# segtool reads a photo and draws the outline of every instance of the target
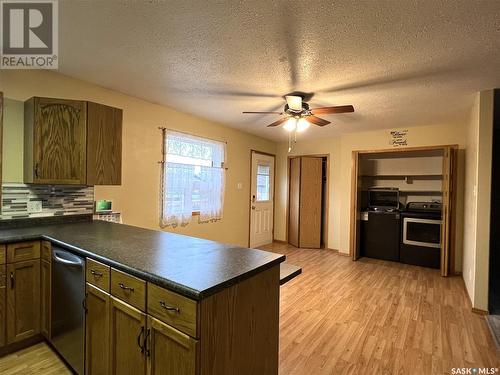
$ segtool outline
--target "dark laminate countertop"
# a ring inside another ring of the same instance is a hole
[[[45,239],[81,255],[87,256],[151,282],[197,300],[204,298],[253,275],[284,261],[284,255],[253,249],[249,249],[182,235],[99,221],[81,223],[59,224],[0,230],[0,243],[15,242],[36,239]]]

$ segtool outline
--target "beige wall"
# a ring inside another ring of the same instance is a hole
[[[477,141],[478,142],[477,149],[477,206],[475,262],[475,276],[474,293],[472,299],[473,306],[482,310],[488,310],[488,290],[489,256],[490,222],[491,184],[492,156],[493,120],[493,108],[494,99],[492,90],[486,91],[480,93],[479,115],[479,125]]]
[[[24,129],[24,102],[13,100],[6,98],[4,101],[3,138],[2,159],[2,182],[23,182],[23,151],[24,143],[23,139]]]
[[[329,205],[328,209],[330,220],[328,231],[328,247],[345,253],[349,253],[349,239],[350,195],[352,151],[356,150],[377,149],[385,149],[390,148],[390,130],[375,131],[346,134],[336,138],[304,141],[299,140],[294,146],[290,155],[323,154],[330,154]],[[465,131],[467,118],[464,123],[448,124],[440,124],[408,128],[408,147],[454,144],[458,144],[460,148],[459,157],[459,171],[458,182],[459,187],[457,205],[458,216],[457,225],[457,233],[462,233],[463,223],[463,188],[464,150],[466,139]],[[287,178],[286,161],[288,153],[286,144],[278,144],[277,183],[278,188],[275,221],[275,238],[279,240],[286,240],[286,184]],[[462,245],[461,238],[459,235],[457,246],[456,270],[461,270],[461,253]]]
[[[479,109],[480,97],[478,92],[474,100],[474,104],[471,110],[470,119],[466,136],[465,171],[464,211],[464,228],[468,229],[464,231],[463,242],[463,277],[468,293],[471,298],[472,303],[474,303],[475,280],[476,240],[477,214],[477,187],[478,165],[479,122]]]
[[[179,233],[247,246],[248,239],[249,219],[250,150],[254,149],[275,154],[276,143],[162,106],[151,103],[56,73],[44,71],[2,71],[0,79],[0,91],[4,91],[6,97],[23,101],[32,96],[42,96],[90,100],[124,109],[123,138],[123,172],[122,187],[96,187],[96,199],[113,199],[114,209],[122,211],[125,223],[155,229],[159,229],[159,180],[160,172],[158,162],[161,158],[161,134],[157,127],[162,126],[220,140],[227,141],[227,176],[224,218],[219,223],[199,224],[193,222],[186,227],[173,230]],[[240,181],[243,185],[242,190],[238,190],[237,185]]]

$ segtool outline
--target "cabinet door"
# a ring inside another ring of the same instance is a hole
[[[0,265],[0,348],[6,344],[6,265]]]
[[[33,183],[76,184],[86,184],[86,102],[80,101],[40,98],[35,98],[34,113],[33,146]]]
[[[86,375],[107,375],[109,372],[109,353],[110,343],[109,339],[110,319],[110,295],[88,283],[86,285],[87,294],[86,297],[86,356]]]
[[[148,316],[147,350],[148,362],[148,375],[192,375],[196,374],[197,352],[197,340],[154,318]]]
[[[122,109],[115,108],[95,103],[88,102],[87,117],[87,185],[121,185],[122,140]]]
[[[111,353],[110,357],[111,371],[110,373],[114,375],[129,374],[140,375],[146,373],[146,360],[144,346],[144,338],[146,327],[146,314],[135,308],[111,296],[111,312],[110,347]]]
[[[41,260],[41,285],[40,308],[40,312],[41,334],[48,339],[50,339],[51,326],[51,263],[45,260]]]
[[[7,268],[7,333],[7,342],[8,344],[22,340],[40,333],[40,259],[7,264]]]

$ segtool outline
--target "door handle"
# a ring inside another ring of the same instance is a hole
[[[256,206],[251,206],[251,209],[254,210],[256,209]]]
[[[151,356],[150,355],[150,348],[148,344],[149,344],[149,339],[151,331],[152,330],[148,328],[145,335],[144,340],[143,346],[147,357]]]
[[[14,274],[12,271],[10,274],[10,284],[12,290],[14,287]]]
[[[141,338],[144,334],[145,329],[143,325],[137,338],[137,343],[140,349],[141,349],[141,353],[144,353],[145,349],[144,345],[144,341],[141,341]],[[140,344],[143,343],[143,345]]]
[[[135,290],[133,289],[135,288],[126,286],[122,283],[120,283],[118,284],[120,288],[126,291],[130,291],[132,292]]]

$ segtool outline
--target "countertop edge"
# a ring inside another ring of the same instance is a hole
[[[5,244],[22,241],[46,240],[56,245],[83,256],[92,258],[102,263],[140,278],[159,286],[170,290],[192,299],[199,301],[217,293],[227,288],[275,266],[278,265],[286,260],[286,256],[281,254],[273,253],[277,257],[268,262],[249,271],[206,289],[202,291],[194,289],[182,284],[177,283],[167,279],[160,278],[156,275],[141,271],[108,258],[96,254],[89,250],[83,249],[50,236],[41,234],[35,235],[23,235],[6,237],[1,239],[0,244]]]

